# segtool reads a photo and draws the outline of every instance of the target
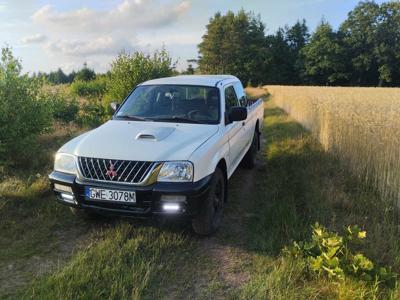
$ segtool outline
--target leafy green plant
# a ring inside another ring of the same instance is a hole
[[[93,69],[88,68],[86,61],[83,65],[83,68],[75,74],[75,80],[80,81],[91,81],[95,79],[96,79],[96,74]]]
[[[363,254],[359,249],[366,237],[366,231],[361,230],[359,226],[355,225],[346,227],[341,236],[337,233],[328,231],[324,226],[317,223],[312,227],[312,235],[310,241],[295,242],[290,247],[286,247],[284,251],[288,256],[305,258],[308,264],[308,269],[319,276],[326,275],[331,278],[342,280],[348,275],[355,277],[368,282],[383,282],[391,286],[395,284],[397,275],[388,268],[379,267]]]
[[[90,81],[75,80],[71,85],[71,91],[76,95],[82,97],[97,98],[101,97],[105,94],[106,90],[106,79],[102,77],[99,77],[94,80]]]
[[[54,119],[59,121],[68,123],[76,120],[79,109],[79,104],[75,97],[67,94],[63,92],[55,90],[50,91],[42,91],[42,98],[51,108],[52,113]]]
[[[109,107],[110,102],[122,102],[124,98],[125,98],[134,87],[140,83],[151,79],[172,76],[175,66],[175,65],[168,53],[164,48],[159,51],[156,51],[152,54],[147,55],[141,52],[127,53],[122,53],[112,62],[111,66],[110,77],[107,86],[108,90],[103,100],[104,107],[110,115],[112,112]]]
[[[21,75],[22,67],[20,61],[14,58],[11,49],[6,47],[1,50],[0,65],[0,165],[21,164],[32,160],[32,153],[37,145],[36,138],[47,129],[51,126],[52,116],[51,108],[41,99],[40,94],[41,84],[40,80],[30,78],[26,75]]]
[[[108,116],[104,107],[100,101],[95,100],[91,99],[83,102],[79,111],[77,118],[77,122],[82,125],[86,127],[94,127],[98,126],[106,120]]]

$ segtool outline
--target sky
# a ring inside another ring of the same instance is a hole
[[[272,33],[286,24],[291,25],[300,19],[306,19],[309,27],[312,31],[323,18],[336,28],[345,20],[348,13],[359,1],[347,0],[230,0],[73,0],[65,1],[43,0],[0,0],[0,47],[8,46],[12,47],[14,55],[22,60],[23,72],[31,72],[56,70],[60,67],[66,72],[80,69],[85,62],[98,72],[104,72],[110,69],[110,64],[121,51],[131,52],[136,50],[150,53],[164,45],[177,64],[179,71],[187,67],[187,59],[197,58],[198,54],[197,48],[209,20],[217,11],[224,13],[229,10],[237,11],[242,8],[260,15],[266,27],[266,33]]]

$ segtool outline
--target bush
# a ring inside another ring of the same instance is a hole
[[[21,75],[21,71],[22,67],[20,61],[14,58],[10,49],[6,47],[2,49],[0,64],[0,164],[5,165],[22,163],[31,157],[36,144],[36,137],[50,127],[52,119],[51,112],[51,108],[46,103],[40,99],[40,91],[41,83],[36,79],[31,79],[26,75]]]
[[[385,283],[391,286],[395,285],[397,275],[384,267],[378,267],[359,250],[359,247],[363,242],[366,237],[366,232],[361,230],[357,225],[346,227],[342,235],[329,231],[324,227],[316,223],[313,227],[312,237],[310,241],[302,242],[294,242],[291,247],[285,248],[284,252],[290,256],[295,257],[301,257],[305,258],[308,264],[308,269],[315,274],[320,275],[326,274],[331,278],[342,280],[348,275],[367,282],[375,282]]]
[[[142,82],[155,78],[171,76],[174,70],[174,65],[169,55],[165,49],[155,52],[151,55],[146,55],[141,52],[134,52],[133,54],[121,53],[111,65],[110,78],[108,84],[108,90],[104,100],[104,107],[110,114],[109,104],[114,101],[121,102],[135,86]]]
[[[86,63],[84,63],[83,68],[75,74],[75,80],[80,81],[91,81],[95,79],[96,79],[96,74],[94,71],[94,70],[88,68]]]
[[[78,80],[74,81],[71,85],[71,91],[76,95],[81,97],[98,98],[102,97],[106,91],[106,80],[104,77],[100,77],[95,80],[91,81],[84,81]]]
[[[85,126],[86,127],[94,127],[98,126],[107,120],[108,115],[104,107],[100,101],[98,101],[91,99],[93,100],[88,100],[83,103],[80,110],[77,118],[77,122],[81,125]]]
[[[76,120],[79,109],[79,104],[76,98],[63,92],[55,90],[50,91],[46,91],[42,92],[42,99],[44,99],[51,109],[52,113],[54,119],[59,121],[68,123]]]

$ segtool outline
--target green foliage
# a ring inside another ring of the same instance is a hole
[[[207,31],[198,47],[200,55],[199,64],[200,71],[205,74],[231,74],[236,76],[246,83],[250,81],[253,85],[262,82],[263,74],[260,68],[263,64],[265,53],[265,45],[264,26],[259,17],[242,10],[235,14],[230,11],[224,16],[219,13],[215,14],[207,26]]]
[[[76,95],[81,97],[98,98],[102,97],[105,94],[106,90],[106,79],[103,77],[99,77],[94,80],[90,81],[75,80],[71,85],[71,91]]]
[[[48,81],[49,82],[53,84],[61,84],[70,82],[69,79],[69,77],[65,74],[61,68],[60,68],[56,71],[50,72],[46,77]]]
[[[331,26],[327,22],[322,22],[317,28],[310,41],[301,51],[305,61],[304,72],[305,77],[311,82],[320,85],[328,85],[339,84],[346,81],[348,77],[346,73],[344,50],[340,43],[338,35],[333,31]]]
[[[360,85],[400,85],[400,46],[398,42],[400,35],[400,3],[395,1],[388,2],[380,4],[370,1],[365,1],[358,4],[350,13],[346,21],[341,25],[340,30],[344,36],[343,40],[347,50],[347,57],[350,61],[350,70],[352,74],[352,83]]]
[[[69,74],[68,75],[64,73],[64,71],[60,68],[56,71],[52,71],[48,74],[43,72],[33,73],[31,77],[36,78],[54,85],[60,84],[71,83],[74,79],[76,74],[74,70]]]
[[[156,78],[169,76],[173,75],[174,65],[168,53],[165,49],[159,51],[155,51],[152,55],[147,55],[141,52],[135,52],[131,54],[127,53],[122,53],[112,62],[111,67],[110,76],[108,84],[108,90],[104,102],[104,106],[108,109],[110,103],[114,101],[121,102],[136,85],[145,81]]]
[[[304,59],[301,54],[301,49],[308,43],[309,37],[308,28],[304,19],[302,22],[298,21],[291,27],[280,28],[274,35],[268,35],[266,38],[266,57],[264,63],[264,81],[273,84],[285,83],[286,84],[298,84],[302,82],[302,71],[304,67]]]
[[[12,56],[11,48],[2,48],[0,66],[0,164],[5,165],[23,163],[32,156],[32,153],[35,148],[37,136],[45,131],[51,124],[51,108],[47,106],[45,101],[41,101],[40,97],[40,84],[39,80],[30,78],[26,75],[21,75],[21,65],[19,61]]]
[[[324,227],[317,223],[312,228],[312,236],[310,241],[294,242],[292,246],[284,248],[284,252],[290,256],[295,257],[302,257],[306,259],[310,270],[318,275],[324,274],[331,278],[342,280],[348,275],[355,277],[368,282],[380,282],[393,286],[396,281],[397,274],[393,273],[388,269],[383,267],[378,267],[359,250],[359,246],[362,245],[363,241],[366,237],[366,231],[362,231],[357,225],[346,227],[342,235],[329,231]]]
[[[78,124],[87,127],[96,127],[102,124],[106,120],[108,116],[107,112],[105,108],[100,101],[94,99],[90,99],[82,103],[81,108],[78,115],[76,120]]]
[[[217,13],[210,20],[202,42],[198,45],[200,54],[199,69],[204,74],[218,73],[217,74],[227,73],[237,76],[245,83],[260,84],[312,84],[317,85],[400,86],[400,13],[400,2],[392,1],[379,4],[373,1],[361,1],[353,10],[349,12],[348,17],[341,25],[339,30],[335,31],[327,22],[322,21],[310,38],[305,20],[296,22],[292,27],[286,26],[277,30],[274,34],[264,36],[264,27],[259,17],[255,17],[253,13],[241,11],[236,14],[229,12],[224,15]]]
[[[63,122],[70,122],[75,121],[79,110],[79,105],[75,97],[67,94],[67,93],[55,90],[50,91],[44,91],[41,95],[41,99],[47,103],[51,108],[52,113],[54,119]]]
[[[86,63],[84,63],[83,68],[79,71],[76,74],[74,80],[81,81],[90,81],[95,79],[96,78],[96,74],[93,69],[88,68]]]

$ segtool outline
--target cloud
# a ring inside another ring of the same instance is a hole
[[[191,6],[190,0],[116,0],[116,4],[106,10],[94,7],[82,6],[74,10],[64,11],[56,5],[46,5],[36,10],[31,15],[32,24],[39,27],[47,37],[47,41],[41,45],[50,59],[61,65],[64,64],[65,68],[70,69],[80,65],[85,61],[91,61],[96,70],[105,70],[109,68],[109,64],[117,54],[124,50],[128,52],[139,50],[145,51],[147,44],[158,45],[162,42],[169,43],[175,42],[185,44],[193,40],[188,34],[184,35],[180,34],[165,38],[161,32],[168,26],[178,21],[188,12]],[[144,37],[145,43],[137,38]]]
[[[82,57],[80,56],[102,55],[113,56],[117,54],[122,50],[126,50],[128,51],[133,49],[133,42],[125,39],[115,39],[110,36],[106,36],[93,39],[85,40],[60,40],[48,43],[45,47],[46,50],[52,54],[61,54],[69,56]]]
[[[45,35],[41,34],[35,34],[35,35],[23,37],[21,40],[22,43],[25,44],[39,44],[44,42],[48,39],[47,38]]]
[[[140,35],[140,44],[143,45],[151,44],[154,45],[160,45],[164,44],[169,45],[171,44],[176,45],[198,45],[201,41],[201,35],[197,35],[192,33],[178,32],[174,32],[176,33],[171,33],[167,35],[163,34],[155,34],[151,36],[145,35]]]
[[[157,28],[172,23],[187,11],[190,7],[190,2],[185,0],[175,4],[169,3],[163,4],[159,4],[152,0],[145,1],[141,0],[126,0],[108,11],[99,11],[84,7],[73,11],[65,12],[56,11],[52,5],[46,5],[35,12],[32,16],[32,20],[36,23],[51,29],[71,32],[76,31],[83,31],[87,33],[96,33],[100,31],[108,33],[115,31],[122,31],[127,32],[145,28]]]

